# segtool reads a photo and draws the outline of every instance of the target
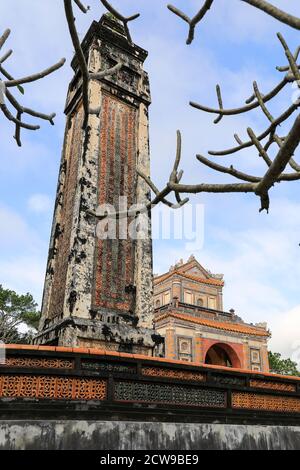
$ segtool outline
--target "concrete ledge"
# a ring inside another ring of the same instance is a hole
[[[264,426],[208,424],[161,423],[104,421],[59,421],[0,421],[0,450],[156,450],[277,450],[300,450],[300,427]]]

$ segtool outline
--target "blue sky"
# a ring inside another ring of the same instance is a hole
[[[194,43],[186,47],[187,26],[178,18],[168,11],[164,0],[114,0],[114,4],[125,14],[141,12],[141,18],[130,25],[134,42],[150,51],[145,66],[150,75],[153,104],[150,113],[150,131],[152,178],[161,187],[168,177],[174,154],[176,129],[181,129],[183,138],[183,156],[182,167],[185,171],[184,182],[219,182],[225,179],[202,166],[194,159],[197,152],[207,156],[207,149],[221,149],[232,145],[234,131],[244,137],[249,125],[257,132],[267,127],[266,119],[256,112],[223,120],[217,127],[212,122],[214,118],[188,106],[189,99],[209,105],[216,105],[215,86],[219,82],[223,90],[224,104],[228,107],[239,106],[252,92],[252,83],[255,79],[264,93],[280,80],[281,76],[275,69],[276,65],[285,65],[286,59],[276,35],[277,30],[283,33],[293,50],[297,46],[298,34],[238,0],[218,0],[198,29]],[[43,283],[51,221],[65,120],[63,110],[67,87],[72,75],[69,65],[73,49],[67,30],[61,0],[0,0],[0,30],[10,27],[13,32],[6,46],[14,48],[14,55],[7,64],[11,73],[18,76],[43,69],[63,57],[68,58],[65,67],[41,82],[26,86],[25,96],[19,99],[25,104],[45,112],[55,111],[57,115],[55,127],[43,122],[41,130],[36,132],[23,132],[23,148],[18,149],[13,139],[14,128],[2,118],[0,129],[1,155],[0,180],[0,283],[21,292],[31,291],[40,302]],[[233,308],[248,322],[267,321],[273,333],[271,347],[298,360],[300,316],[299,282],[300,274],[300,208],[299,183],[279,185],[272,191],[271,214],[258,214],[259,200],[253,196],[229,195],[200,195],[192,198],[193,204],[204,204],[204,243],[190,250],[186,240],[154,240],[154,272],[163,272],[181,258],[186,259],[192,252],[202,264],[213,272],[224,273],[226,284],[224,295],[225,309]],[[251,150],[219,161],[258,175],[262,173],[263,167],[255,152]],[[98,0],[90,0],[91,11],[85,16],[75,8],[78,29],[82,38],[93,19],[99,19],[104,10]],[[293,90],[289,88],[270,108],[275,115],[290,105]],[[300,16],[299,0],[273,0],[274,4]],[[201,2],[194,0],[173,0],[176,6],[192,15]]]

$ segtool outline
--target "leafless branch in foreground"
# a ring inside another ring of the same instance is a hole
[[[138,18],[141,15],[138,13],[128,17],[126,17],[121,14],[106,0],[100,0],[104,7],[116,18],[124,24],[124,26],[126,33],[128,39],[131,44],[133,42],[132,41],[130,33],[128,26],[128,22],[132,21]]]
[[[162,203],[173,209],[179,209],[189,202],[189,198],[188,197],[181,199],[180,193],[173,189],[172,184],[179,184],[179,183],[183,174],[182,170],[178,171],[181,159],[181,135],[180,131],[177,131],[177,143],[176,156],[174,162],[173,168],[170,175],[169,180],[165,187],[160,191],[148,176],[138,169],[137,172],[140,178],[144,180],[150,188],[154,194],[154,198],[139,209],[134,208],[127,211],[119,212],[111,214],[107,213],[101,215],[96,212],[90,211],[86,211],[89,215],[98,219],[99,220],[103,220],[107,218],[114,218],[119,219],[129,217],[136,217],[141,214],[147,213],[160,203]],[[166,197],[174,191],[177,203],[170,202]]]
[[[295,29],[300,30],[300,18],[294,16],[276,7],[268,2],[264,0],[240,0],[262,11],[270,16],[287,25]],[[194,39],[195,31],[196,26],[198,25],[208,12],[212,6],[215,0],[205,0],[203,5],[193,18],[188,17],[186,14],[172,5],[168,5],[168,9],[173,13],[179,17],[189,25],[189,30],[188,37],[186,43],[191,44]]]
[[[214,0],[205,0],[204,4],[200,10],[198,12],[193,18],[190,18],[180,10],[175,7],[172,5],[168,5],[168,9],[189,24],[189,30],[188,37],[186,43],[191,44],[194,39],[196,25],[201,21],[208,12],[213,4]]]
[[[86,8],[80,0],[74,0],[76,5],[77,5],[80,10],[84,13],[87,13],[90,8],[88,5]]]
[[[48,120],[52,125],[54,124],[53,120],[55,116],[54,113],[47,115],[23,106],[20,104],[9,89],[17,87],[20,92],[24,95],[24,91],[21,85],[37,81],[54,72],[64,65],[66,59],[61,59],[58,63],[41,72],[18,79],[14,79],[7,70],[3,67],[3,63],[12,55],[13,51],[9,49],[0,59],[0,72],[6,80],[3,80],[0,75],[0,108],[2,112],[7,119],[15,124],[15,138],[17,145],[21,147],[21,128],[32,130],[38,130],[40,126],[26,123],[22,121],[22,114],[28,114],[39,119]],[[8,28],[0,38],[0,51],[10,35],[10,31]],[[14,116],[6,104],[6,98],[17,114]]]
[[[193,185],[181,183],[183,171],[178,171],[181,155],[181,133],[177,130],[177,150],[173,168],[166,186],[160,191],[149,177],[138,171],[139,177],[143,179],[154,194],[154,198],[145,205],[141,212],[149,211],[154,206],[161,202],[172,208],[179,208],[188,202],[188,198],[181,199],[181,194],[198,193],[252,193],[260,197],[261,203],[261,210],[269,210],[270,201],[269,196],[269,190],[278,182],[300,180],[300,166],[294,158],[294,154],[299,145],[300,139],[300,115],[295,116],[290,130],[286,136],[279,136],[280,126],[293,116],[300,106],[300,100],[293,102],[279,117],[274,117],[268,109],[268,103],[279,95],[288,84],[296,83],[300,89],[300,66],[297,62],[300,54],[300,47],[292,54],[283,36],[278,33],[278,38],[283,48],[289,65],[277,67],[278,72],[285,72],[284,78],[269,93],[263,94],[259,88],[257,82],[253,82],[253,92],[244,105],[238,108],[225,109],[220,85],[216,86],[218,108],[212,108],[193,102],[189,103],[192,107],[216,115],[215,124],[217,124],[226,116],[243,114],[255,109],[260,109],[269,122],[267,129],[257,136],[251,128],[246,129],[250,140],[243,141],[237,134],[233,135],[238,145],[229,149],[218,151],[209,151],[209,155],[218,156],[232,155],[244,149],[252,147],[264,161],[267,167],[265,172],[261,177],[242,172],[232,166],[227,167],[216,163],[201,155],[196,155],[199,162],[215,171],[233,176],[243,182],[239,183],[211,184],[203,183]],[[99,80],[116,72],[123,64],[119,64],[111,69],[93,73],[89,73],[79,41],[72,9],[72,0],[64,0],[67,20],[83,79],[83,99],[86,121],[89,114],[97,111],[89,109],[88,96],[88,89],[89,81],[93,79]],[[263,0],[241,0],[273,17],[295,29],[300,29],[300,19],[283,11]],[[189,24],[188,45],[194,40],[195,27],[205,16],[213,5],[214,0],[205,0],[202,7],[192,19],[172,5],[167,6],[171,11]],[[100,0],[103,5],[115,18],[123,23],[127,32],[128,41],[131,41],[127,23],[137,18],[139,14],[124,18],[107,0]],[[272,159],[269,154],[269,149],[274,145],[278,147],[277,155]],[[166,198],[173,192],[178,203],[173,203]],[[90,211],[91,215],[103,220],[111,215],[105,214],[100,216]],[[120,218],[131,214],[128,212],[121,212],[112,216]],[[286,172],[288,164],[293,171]]]
[[[277,183],[285,181],[293,181],[300,180],[300,165],[294,160],[294,154],[300,143],[300,114],[296,115],[289,133],[285,136],[279,136],[278,131],[281,125],[287,121],[298,109],[300,105],[300,99],[294,102],[279,117],[273,117],[266,104],[278,95],[289,83],[295,83],[300,89],[300,67],[296,62],[299,55],[299,47],[293,55],[283,37],[279,32],[278,37],[290,65],[276,68],[286,72],[284,79],[272,90],[263,96],[256,81],[253,85],[253,93],[244,106],[239,108],[224,109],[220,86],[216,88],[219,108],[212,108],[193,102],[189,103],[195,108],[218,116],[214,122],[218,123],[225,116],[243,114],[256,108],[260,109],[269,122],[269,126],[264,132],[257,136],[251,128],[246,129],[250,140],[243,142],[237,134],[233,135],[239,145],[229,149],[218,151],[208,151],[211,156],[228,156],[247,148],[253,147],[264,161],[267,167],[266,172],[260,177],[244,173],[231,166],[227,167],[216,163],[201,155],[196,155],[199,162],[217,172],[230,175],[244,182],[243,183],[231,184],[199,184],[193,185],[170,182],[168,186],[176,193],[197,193],[204,192],[219,193],[236,192],[253,193],[261,198],[261,210],[269,210],[270,201],[269,194],[270,189]],[[278,149],[276,156],[273,160],[268,152],[272,145],[276,145]],[[292,168],[293,172],[285,172],[288,165]]]
[[[119,63],[112,68],[94,73],[90,73],[88,67],[81,45],[81,44],[76,27],[73,9],[72,0],[64,0],[65,12],[70,34],[80,70],[82,74],[82,90],[84,113],[83,129],[87,126],[88,118],[90,114],[100,114],[100,108],[95,109],[91,109],[89,105],[89,84],[91,80],[101,80],[118,72],[121,68],[123,64]],[[128,39],[131,43],[131,39],[128,28],[127,23],[137,18],[139,14],[134,15],[128,18],[124,17],[119,13],[105,0],[100,0],[107,9],[112,14],[118,19],[124,23],[124,24]],[[79,0],[73,0],[83,13],[88,12],[88,7],[84,7]]]
[[[107,213],[100,215],[92,211],[86,212],[91,216],[101,220],[111,217],[121,218],[131,216],[135,216],[149,211],[154,207],[161,202],[171,208],[176,209],[181,207],[189,201],[189,198],[181,199],[179,192],[174,191],[176,203],[170,202],[166,197],[174,190],[169,186],[172,184],[179,184],[183,174],[183,170],[178,172],[181,156],[181,134],[177,130],[177,148],[175,162],[168,183],[163,190],[159,191],[150,178],[138,170],[139,177],[143,179],[154,193],[154,198],[137,211],[132,214],[130,210],[111,215]],[[90,109],[89,104],[89,96],[88,92],[90,80],[101,80],[116,73],[123,65],[121,62],[112,68],[94,73],[90,73],[82,49],[76,28],[74,15],[72,5],[72,0],[64,0],[65,12],[67,21],[75,52],[82,75],[83,81],[82,87],[83,103],[85,116],[83,128],[86,127],[89,114],[99,114],[100,109],[94,110]],[[121,21],[124,25],[128,41],[132,42],[128,27],[128,22],[132,21],[140,16],[138,13],[129,17],[125,17],[118,12],[107,0],[100,0],[103,5],[117,20]],[[79,8],[86,14],[87,9]],[[74,0],[78,7],[78,2]]]

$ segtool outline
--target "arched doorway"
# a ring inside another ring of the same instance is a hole
[[[208,349],[205,358],[205,364],[217,365],[225,367],[241,368],[241,363],[236,353],[233,348],[226,344],[220,343],[216,343]]]

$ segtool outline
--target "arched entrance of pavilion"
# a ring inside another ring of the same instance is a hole
[[[237,354],[233,348],[229,345],[224,343],[215,343],[210,347],[206,353],[205,358],[205,364],[207,364],[225,367],[241,368],[241,362]]]

